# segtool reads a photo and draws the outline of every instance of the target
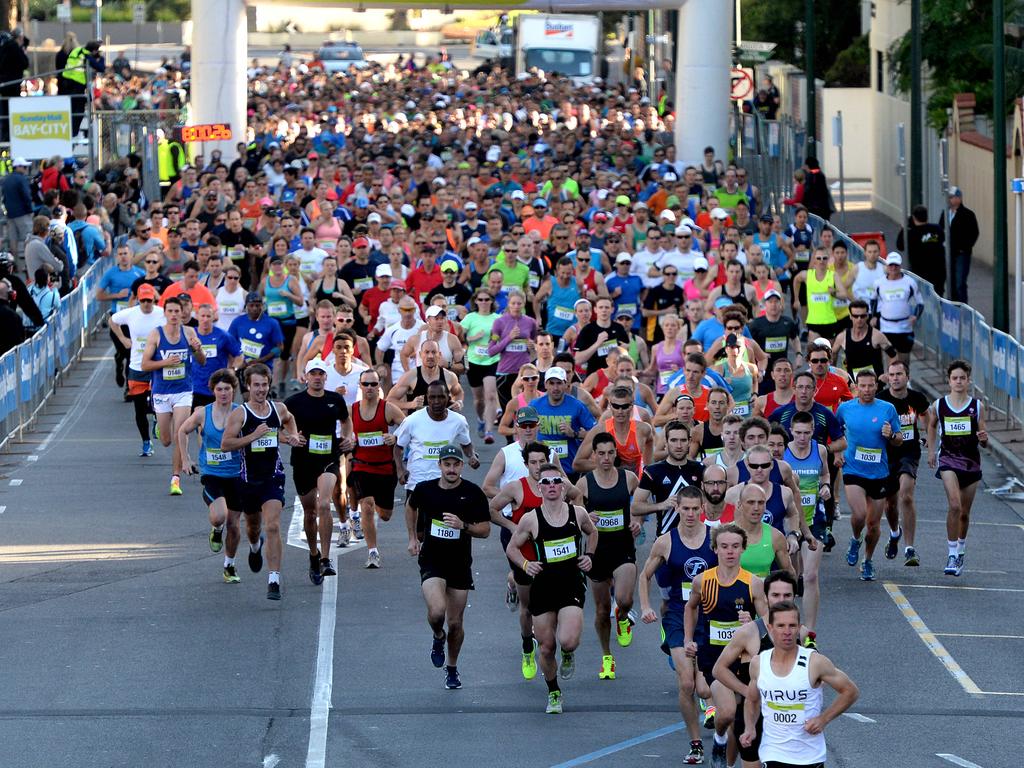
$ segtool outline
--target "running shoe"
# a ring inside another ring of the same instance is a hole
[[[170,484],[169,495],[176,496],[181,496],[183,492],[180,485],[180,479],[176,477],[172,477]]]
[[[522,653],[522,663],[521,667],[523,678],[527,680],[533,680],[537,673],[536,653],[538,646],[537,642],[534,638],[533,643],[533,649],[528,653]]]
[[[823,550],[826,553],[831,552],[836,545],[836,541],[833,535],[830,527],[825,529],[825,536]]]
[[[599,679],[606,680],[615,680],[615,663],[613,655],[604,655],[602,659],[601,671],[599,673]]]
[[[281,590],[279,582],[268,582],[267,599],[277,601],[281,600]]]
[[[851,537],[846,559],[849,566],[853,567],[857,565],[859,558],[859,553],[862,543],[860,540]]]
[[[347,548],[351,542],[352,532],[347,523],[341,526],[339,537],[339,546],[343,548]]]
[[[212,527],[209,536],[209,545],[212,552],[219,553],[223,547],[223,529],[217,529],[216,527]]]
[[[234,565],[230,565],[223,568],[223,579],[225,583],[232,584],[240,583],[240,577],[238,576]]]
[[[142,442],[142,448],[139,455],[141,457],[151,457],[155,454],[152,446],[152,442],[147,440]]]
[[[950,554],[947,559],[947,563],[944,569],[944,575],[959,575],[957,571],[957,566],[958,556],[954,554]]]
[[[318,586],[322,584],[323,580],[323,576],[321,568],[321,561],[318,553],[309,555],[309,570],[308,575],[310,580],[313,584]]]
[[[377,569],[381,568],[381,557],[378,551],[369,551],[364,568],[368,569]]]
[[[551,691],[548,695],[548,701],[545,712],[547,714],[562,714],[562,696],[561,691]]]
[[[705,707],[703,714],[703,725],[705,729],[713,730],[715,726],[715,720],[716,710],[715,706],[711,705]]]
[[[901,526],[894,537],[891,533],[890,533],[885,552],[886,559],[895,559],[898,553],[898,546],[903,534]]]
[[[805,648],[817,649],[816,637],[816,633],[813,631],[808,631],[808,632],[803,644]]]
[[[451,690],[461,689],[462,685],[460,677],[456,667],[446,667],[446,673],[445,688]]]
[[[872,561],[869,559],[865,559],[862,564],[860,579],[863,581],[873,581],[875,577]]]
[[[432,638],[432,647],[430,653],[430,660],[434,667],[439,668],[444,667],[445,657],[445,652],[446,632],[439,638]]]
[[[518,597],[518,593],[514,583],[508,583],[505,599],[506,605],[511,612],[515,612],[517,610],[519,601]]]
[[[337,572],[332,562],[329,558],[321,558],[320,563],[320,572],[323,577],[337,576]]]
[[[616,632],[618,644],[622,647],[627,647],[631,644],[633,637],[632,632],[633,620],[627,616],[626,620],[620,620],[616,622]]]
[[[116,386],[123,389],[126,383],[124,370],[122,365],[118,363],[115,367],[115,378]]]
[[[688,754],[684,759],[683,763],[686,765],[701,765],[704,761],[704,748],[701,740],[692,740],[690,743],[690,750]]]
[[[958,577],[962,574],[964,568],[965,554],[960,552],[956,557],[954,575]]]
[[[567,652],[563,650],[561,653],[561,661],[558,673],[559,677],[563,679],[571,679],[575,670],[575,659],[574,652]]]
[[[907,547],[905,550],[905,566],[916,567],[920,565],[920,559],[914,547]]]
[[[710,764],[711,768],[727,768],[727,745],[715,743],[712,750]]]
[[[495,443],[495,438],[492,432],[488,431],[483,435],[484,443],[489,445]]]
[[[843,516],[841,506],[836,502],[834,516],[834,521],[839,521],[843,519]]]
[[[160,440],[160,430],[158,422],[154,418],[152,422],[152,431],[155,439]]]
[[[263,566],[263,560],[262,549],[265,539],[262,533],[259,539],[259,545],[256,551],[252,551],[250,545],[250,551],[248,555],[248,564],[252,572],[256,573],[260,572]]]
[[[352,527],[356,540],[364,540],[364,534],[361,525],[361,519],[359,513],[357,511],[351,515]]]
[[[478,418],[477,428],[478,436],[483,438],[486,432],[486,425],[484,420]]]

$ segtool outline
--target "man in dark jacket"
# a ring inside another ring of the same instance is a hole
[[[919,204],[912,209],[911,216],[905,231],[901,229],[897,239],[897,250],[905,251],[909,259],[911,271],[932,284],[937,295],[944,296],[946,276],[946,264],[943,229],[935,224],[929,223],[927,207]]]
[[[11,289],[7,281],[0,279],[0,356],[24,341],[24,327],[21,319],[10,304],[10,297]]]
[[[8,237],[10,248],[16,255],[20,264],[24,252],[25,242],[32,229],[32,217],[34,208],[28,176],[29,162],[23,158],[15,158],[12,162],[12,171],[0,180],[0,189],[8,221]]]
[[[8,99],[21,96],[21,79],[29,66],[29,62],[25,48],[25,41],[21,28],[16,28],[10,32],[0,35],[0,83],[11,83],[7,85],[0,86],[0,111],[0,139],[6,142],[9,138]]]
[[[805,159],[806,176],[802,202],[809,212],[818,216],[825,220],[829,220],[833,212],[832,201],[826,177],[819,164],[817,158],[810,156]]]
[[[949,205],[947,211],[938,224],[947,234],[950,244],[952,271],[950,278],[951,300],[968,303],[968,279],[971,265],[973,249],[979,237],[979,226],[974,212],[963,205],[961,188],[951,186],[948,196]]]
[[[26,285],[14,271],[14,258],[9,252],[0,252],[0,281],[5,281],[11,291],[6,300],[18,306],[35,327],[43,325],[45,321],[38,307],[32,298]]]

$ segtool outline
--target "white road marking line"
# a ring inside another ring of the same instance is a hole
[[[944,753],[936,753],[936,756],[962,768],[982,768],[981,766],[973,762],[964,759],[952,754]]]
[[[941,589],[971,591],[987,591],[1000,592],[1023,593],[1024,589],[1012,588],[1000,588],[948,585],[912,584],[894,584],[893,587],[908,588],[935,589]]]
[[[23,483],[23,479],[19,479],[15,478],[10,480],[9,485],[12,487],[17,487],[22,485]]]
[[[996,696],[1024,696],[1024,692],[1004,692],[984,691],[979,692],[983,695]]]
[[[272,754],[265,757],[263,761],[263,768],[275,768],[280,762],[280,758],[277,754]]]
[[[975,525],[995,527],[1006,527],[1015,528],[1024,531],[1024,524],[1016,523],[977,522],[972,520],[970,525]],[[926,523],[946,525],[947,521],[944,519],[940,520],[924,519],[918,519],[917,523]]]
[[[7,508],[6,505],[0,505],[0,514],[3,514]]]
[[[908,622],[926,646],[952,676],[968,693],[975,694],[983,693],[977,685],[964,671],[926,625],[897,586],[885,581],[884,588]]]
[[[26,460],[29,462],[34,462],[38,461],[39,457],[38,455],[34,454],[26,456]]]
[[[76,398],[73,404],[57,424],[50,431],[37,449],[39,453],[43,453],[55,436],[68,433],[65,428],[68,424],[69,419],[74,415],[76,420],[81,417],[87,406],[101,389],[93,385],[105,366],[97,365],[93,372]],[[86,402],[80,402],[84,395]]]
[[[296,494],[293,505],[293,514],[288,530],[287,545],[308,551],[308,543],[303,524],[303,511],[300,498]],[[336,554],[340,555],[366,546],[365,540],[356,539],[353,535],[347,548],[338,547],[340,539],[340,523],[335,519],[334,524],[334,533],[332,537],[332,556]]]
[[[1024,635],[1009,635],[991,634],[969,633],[940,633],[932,633],[938,637],[954,637],[973,638],[996,639],[1013,639],[1024,640]]]
[[[861,714],[852,712],[844,712],[843,715],[861,723],[876,723],[877,721]]]
[[[325,768],[329,713],[331,706],[331,700],[333,680],[333,664],[337,598],[339,577],[325,578],[322,587],[322,593],[316,669],[312,696],[310,718],[310,730],[306,762],[306,768]]]

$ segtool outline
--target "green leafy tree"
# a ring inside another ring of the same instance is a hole
[[[775,43],[776,47],[773,57],[805,70],[803,25],[805,18],[805,0],[742,0],[742,29],[744,38]],[[862,33],[860,3],[849,0],[814,0],[815,29],[815,75],[830,84],[829,75],[841,53],[852,46],[857,46]],[[844,77],[849,75],[850,67],[856,60],[856,52],[846,57],[842,70]]]
[[[926,68],[925,90],[930,94],[926,104],[928,124],[938,131],[943,130],[948,122],[947,111],[957,93],[974,93],[977,101],[976,110],[982,114],[993,115],[993,57],[992,35],[993,21],[991,0],[922,0],[922,60]],[[1024,52],[1020,48],[1020,36],[1007,37],[1005,62],[1007,103],[1002,106],[1003,115],[1009,113],[1013,99],[1024,90]],[[909,95],[911,83],[911,36],[909,32],[892,46],[889,52],[897,89]],[[1005,0],[1007,21],[1018,19],[1024,14],[1024,3],[1019,0]]]

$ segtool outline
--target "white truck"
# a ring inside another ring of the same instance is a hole
[[[557,73],[571,77],[576,86],[591,83],[597,72],[601,38],[601,20],[595,15],[543,14],[521,14],[516,19],[516,73],[522,73],[534,69],[541,70],[546,74]]]

